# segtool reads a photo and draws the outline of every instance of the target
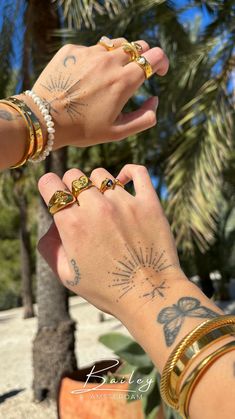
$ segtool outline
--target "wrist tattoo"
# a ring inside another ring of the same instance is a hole
[[[78,285],[81,279],[80,271],[78,266],[75,260],[73,259],[70,261],[74,271],[75,275],[74,280],[66,280],[66,284],[71,287]]]
[[[15,115],[5,110],[0,110],[0,119],[9,121],[13,121],[19,118],[21,118],[23,117],[19,114]]]
[[[156,297],[160,297],[164,298],[165,294],[165,290],[169,288],[166,284],[166,280],[164,279],[158,284],[156,284],[156,273],[159,273],[175,265],[168,262],[165,250],[159,252],[155,250],[153,244],[149,247],[144,247],[139,243],[137,248],[131,248],[126,245],[126,250],[125,254],[121,260],[116,260],[116,265],[113,272],[107,272],[111,277],[111,283],[108,288],[116,287],[118,291],[118,296],[115,302],[118,302],[127,294],[134,290],[139,293],[139,298],[147,298],[151,300]],[[146,268],[146,277],[136,278],[137,274],[144,268]],[[147,285],[147,289],[144,293],[140,290]]]
[[[75,65],[77,61],[75,56],[73,55],[68,55],[70,56],[66,56],[63,62],[63,65],[66,67],[68,67],[70,64]]]
[[[179,299],[177,303],[165,308],[161,310],[157,318],[157,322],[165,326],[163,327],[166,344],[168,347],[173,344],[184,322],[185,318],[189,317],[190,318],[194,317],[199,318],[203,318],[207,319],[214,318],[220,316],[219,314],[208,308],[202,305],[198,299],[191,297],[183,297]]]
[[[71,74],[67,75],[59,72],[52,75],[46,79],[45,84],[40,85],[47,90],[51,94],[52,98],[48,103],[49,103],[51,111],[58,114],[59,113],[54,107],[56,102],[61,102],[61,103],[71,120],[73,121],[79,117],[84,117],[84,115],[80,110],[88,105],[80,101],[78,93],[80,89],[79,84],[81,80],[74,81]]]

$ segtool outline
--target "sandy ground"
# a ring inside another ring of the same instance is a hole
[[[31,389],[32,379],[32,367],[31,356],[32,342],[36,332],[37,326],[37,318],[22,320],[22,308],[9,310],[0,312],[0,419],[57,419],[55,403],[44,403],[38,404],[34,403]],[[120,323],[120,322],[105,313],[105,321],[100,323],[100,311],[89,304],[79,297],[70,297],[71,316],[77,321],[76,342],[76,354],[80,367],[91,365],[99,359],[111,357],[113,353],[98,342],[98,337],[104,333],[111,331],[128,333]]]

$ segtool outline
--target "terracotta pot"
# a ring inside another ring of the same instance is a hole
[[[90,373],[92,366],[91,367],[81,370],[62,378],[58,397],[58,415],[59,419],[144,419],[141,400],[137,400],[130,402],[127,401],[127,392],[122,391],[128,389],[128,383],[105,384],[101,386],[99,390],[94,390],[94,387],[98,384],[98,380],[95,382],[91,382],[91,378],[87,384],[86,383],[85,390],[90,389],[91,391],[80,394],[74,394],[70,391],[84,389],[84,384],[87,378],[87,374]],[[96,364],[96,371],[100,370],[112,365],[112,361],[102,361]],[[111,373],[115,372],[115,368],[110,368]],[[106,370],[104,374],[108,374]]]

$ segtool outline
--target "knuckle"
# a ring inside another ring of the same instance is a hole
[[[142,40],[141,41],[141,46],[146,50],[150,49],[150,47],[148,43],[146,41]]]
[[[43,188],[44,187],[54,181],[56,175],[52,172],[49,172],[45,174],[39,179],[38,184],[39,189]]]
[[[159,60],[161,61],[165,59],[166,57],[165,53],[164,52],[161,48],[157,47],[155,47],[152,49],[156,55],[158,59]]]
[[[93,169],[90,176],[91,178],[96,177],[99,175],[102,175],[104,170],[103,168],[99,167],[94,169]]]
[[[148,174],[148,172],[145,166],[141,165],[136,165],[135,169],[137,173],[141,175],[142,173],[143,175]]]
[[[147,113],[146,117],[146,121],[148,125],[149,126],[153,126],[155,125],[157,121],[156,117],[156,113],[152,111],[151,111]]]
[[[68,170],[64,173],[62,180],[65,181],[68,179],[70,179],[74,178],[74,179],[78,177],[78,175],[82,175],[79,173],[78,174],[78,169],[74,168],[72,168]]]

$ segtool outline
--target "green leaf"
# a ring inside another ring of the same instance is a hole
[[[99,342],[100,342],[110,349],[114,351],[117,355],[117,351],[119,351],[126,347],[134,342],[131,338],[122,334],[118,333],[108,333],[99,337]]]

